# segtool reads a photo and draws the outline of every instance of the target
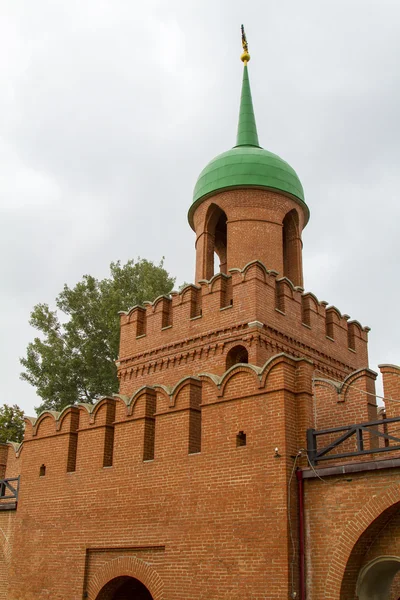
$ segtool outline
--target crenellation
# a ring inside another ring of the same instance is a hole
[[[289,312],[292,319],[297,320],[300,324],[302,321],[302,288],[295,287],[291,281],[285,277],[283,278],[275,278],[276,292],[276,308],[283,313]]]
[[[380,364],[379,368],[382,375],[385,403],[386,414],[387,418],[400,417],[400,367],[392,364]]]
[[[24,442],[20,443],[8,442],[4,445],[8,448],[5,458],[6,458],[5,472],[4,476],[7,478],[12,478],[17,477],[21,474],[22,460],[23,450],[24,446]]]
[[[197,286],[193,284],[189,284],[182,289],[180,295],[178,292],[173,298],[173,308],[179,304],[179,303],[183,304],[187,303],[189,306],[189,318],[191,319],[196,318],[201,316],[202,312],[202,290],[201,286]],[[184,312],[180,317],[185,317]]]
[[[303,324],[302,343],[317,357],[317,347],[329,346],[325,354],[342,360],[343,354],[347,355],[347,373],[365,363],[367,356],[367,328],[358,328],[334,307],[323,301],[319,302],[313,294],[304,292],[287,278],[277,278],[276,271],[270,271],[259,261],[253,261],[241,269],[231,269],[229,275],[217,274],[209,281],[201,280],[197,286],[187,286],[179,293],[174,293],[172,297],[162,297],[146,305],[146,310],[136,307],[129,312],[121,315],[121,349],[118,363],[120,380],[124,383],[121,392],[129,392],[137,379],[162,370],[169,371],[182,363],[182,359],[193,362],[195,356],[202,356],[198,343],[205,347],[209,346],[210,327],[218,325],[222,328],[236,322],[243,328],[243,319],[249,323],[256,321],[271,325],[298,345],[297,336],[289,335]],[[137,314],[143,318],[141,332],[146,328],[147,334],[137,337],[134,323],[139,320]],[[181,352],[182,343],[188,348],[187,352]],[[151,353],[154,358],[148,363]],[[177,370],[178,379],[182,372]],[[147,360],[147,368],[142,366]],[[175,382],[168,377],[168,381]]]
[[[56,423],[59,413],[52,411],[43,411],[36,421],[32,433],[33,437],[45,437],[55,435],[56,431]]]
[[[130,382],[163,370],[169,371],[182,363],[183,359],[189,362],[199,355],[198,343],[208,347],[209,327],[218,324],[223,327],[228,324],[258,321],[272,326],[297,344],[297,336],[290,335],[291,331],[298,330],[299,325],[307,325],[303,328],[302,341],[312,352],[317,353],[316,341],[320,340],[319,347],[327,346],[327,355],[331,354],[332,358],[347,355],[347,373],[365,363],[367,356],[367,328],[358,328],[347,315],[343,315],[334,307],[297,287],[286,277],[278,277],[275,271],[266,269],[260,261],[253,261],[241,269],[231,269],[229,275],[221,273],[214,276],[209,281],[201,280],[197,286],[187,285],[180,293],[174,292],[172,297],[160,297],[153,303],[147,303],[145,312],[137,307],[121,315],[121,351],[118,363],[120,380],[124,382],[123,392],[130,391]],[[146,330],[146,335],[136,336],[134,323],[139,321],[135,314],[143,318],[141,331]],[[140,365],[150,357],[149,352],[153,353],[154,358],[144,370]],[[188,347],[188,352],[179,352],[182,342]],[[177,347],[175,340],[180,340]]]
[[[302,294],[301,298],[302,320],[302,324],[307,326],[311,328],[315,323],[317,317],[319,304],[317,298],[311,293],[310,292]]]
[[[52,473],[93,472],[104,466],[120,467],[128,460],[120,450],[130,445],[129,455],[141,456],[141,460],[157,460],[157,454],[164,457],[173,439],[174,445],[170,459],[178,453],[196,453],[201,451],[201,439],[203,427],[202,412],[207,405],[242,398],[243,402],[251,401],[251,397],[265,392],[272,393],[280,389],[283,382],[295,391],[294,365],[303,363],[305,359],[298,359],[285,355],[272,357],[262,368],[249,364],[234,365],[220,377],[206,373],[196,377],[185,377],[172,387],[160,384],[139,387],[129,399],[120,396],[100,398],[94,405],[89,405],[90,412],[84,404],[68,406],[60,413],[45,411],[36,419],[37,431],[35,437],[28,437],[23,443],[38,444],[39,454],[33,468],[38,468],[42,464],[46,465],[46,478]],[[211,397],[203,392],[203,385],[206,381],[210,383],[213,390]],[[59,462],[56,468],[52,455],[54,447],[58,447],[57,455]],[[292,373],[289,381],[285,372]],[[64,454],[64,461],[59,459]]]
[[[202,304],[203,308],[202,313],[204,316],[210,313],[216,313],[218,309],[220,309],[230,305],[232,284],[231,283],[231,277],[223,273],[218,273],[211,278],[207,283],[207,285],[202,285]]]

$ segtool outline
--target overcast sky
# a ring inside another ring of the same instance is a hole
[[[0,0],[0,276],[1,286],[0,403],[18,403],[29,415],[40,402],[30,385],[19,380],[19,359],[36,333],[28,324],[30,311],[37,302],[53,303],[65,282],[72,286],[86,273],[104,277],[112,260],[142,257],[157,261],[164,255],[166,267],[181,282],[194,280],[194,234],[186,222],[196,177],[211,157],[234,146],[242,74],[240,24],[245,24],[252,59],[249,66],[260,144],[284,158],[295,168],[303,185],[312,216],[303,236],[305,288],[370,327],[370,360],[373,370],[380,363],[399,363],[400,324],[399,313],[400,134],[399,109],[400,3],[396,0],[248,0],[171,0],[165,1],[101,0]]]

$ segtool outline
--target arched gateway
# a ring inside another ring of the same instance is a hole
[[[146,586],[137,579],[129,576],[120,576],[113,579],[105,585],[97,596],[96,600],[153,600],[153,598]]]
[[[88,600],[163,600],[163,582],[158,574],[152,566],[148,563],[135,557],[122,556],[104,563],[98,569],[93,571],[89,577],[87,592],[86,591]]]

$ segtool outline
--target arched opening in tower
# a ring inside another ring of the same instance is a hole
[[[212,278],[214,274],[219,272],[223,273],[227,273],[227,217],[224,211],[213,203],[209,208],[206,220],[206,226],[205,230],[207,246],[204,255],[203,277],[208,280]]]
[[[222,210],[220,215],[215,228],[215,252],[219,259],[219,272],[226,274],[227,266],[227,216]]]
[[[248,364],[248,352],[245,347],[241,345],[237,345],[230,349],[227,355],[226,360],[226,369],[228,369],[236,364],[241,363]]]
[[[302,261],[302,243],[299,231],[299,221],[297,211],[293,208],[285,217],[283,221],[282,235],[283,253],[283,275],[289,279],[295,286],[303,286]]]
[[[95,600],[130,600],[133,598],[136,600],[154,600],[148,589],[137,579],[127,576],[121,576],[113,579],[104,586]]]

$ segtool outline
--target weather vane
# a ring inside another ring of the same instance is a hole
[[[241,59],[246,67],[247,64],[250,59],[250,55],[248,51],[248,45],[246,36],[243,24],[241,26],[242,38],[242,42],[243,52],[241,56]]]

